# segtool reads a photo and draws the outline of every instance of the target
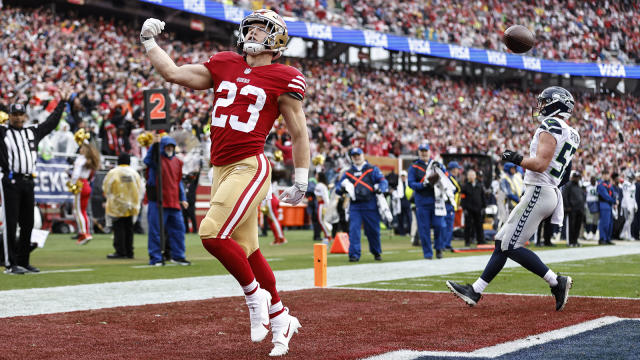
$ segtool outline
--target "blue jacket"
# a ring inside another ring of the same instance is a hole
[[[613,192],[611,184],[603,181],[598,184],[596,189],[598,194],[599,200],[600,209],[611,209],[612,205],[615,204],[615,199],[613,195]]]
[[[143,161],[148,168],[147,186],[156,186],[156,173],[157,159],[154,159],[155,148],[158,144],[153,144],[148,150]],[[165,146],[170,145],[177,146],[175,140],[169,136],[163,136],[159,144],[160,147],[161,156],[171,160],[176,155],[169,156],[165,151]],[[182,181],[179,181],[179,201],[186,201],[186,196],[183,185]]]
[[[423,206],[434,205],[435,201],[433,185],[426,184],[428,185],[423,185],[426,175],[428,164],[419,159],[413,163],[408,172],[408,183],[410,188],[414,190],[414,197],[416,206]]]
[[[341,195],[346,192],[342,187],[342,183],[344,179],[348,179],[354,186],[356,199],[350,203],[350,207],[356,209],[377,209],[377,204],[375,194],[375,185],[378,184],[380,192],[384,193],[388,191],[388,182],[377,166],[371,165],[366,161],[361,170],[358,170],[354,164],[345,172],[336,185],[336,193]]]

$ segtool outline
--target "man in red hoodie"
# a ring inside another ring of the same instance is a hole
[[[187,207],[186,197],[182,183],[182,161],[175,157],[176,141],[169,136],[163,136],[158,144],[157,138],[145,156],[144,161],[148,168],[147,190],[149,231],[148,232],[148,250],[150,259],[149,265],[162,266],[162,254],[157,196],[157,174],[159,161],[162,160],[162,193],[163,221],[168,238],[171,255],[171,262],[181,265],[191,265],[185,258],[185,229],[181,206]],[[160,145],[160,160],[156,157],[155,147]]]

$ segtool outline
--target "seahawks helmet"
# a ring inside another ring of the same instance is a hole
[[[260,9],[245,17],[240,24],[239,33],[237,44],[238,48],[242,50],[243,54],[257,55],[266,52],[273,52],[273,60],[279,58],[286,49],[289,38],[286,24],[280,15],[271,10],[265,9]],[[267,34],[264,40],[260,43],[245,40],[250,29],[258,23],[265,24],[265,28],[258,28]]]
[[[537,112],[539,115],[546,116],[563,115],[567,117],[572,113],[575,102],[573,96],[564,88],[557,86],[551,86],[542,91],[537,98]]]

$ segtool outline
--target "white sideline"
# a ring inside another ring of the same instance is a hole
[[[144,280],[17,290],[0,291],[0,318],[18,316],[25,316],[84,310],[153,304],[206,299],[217,297],[240,296],[242,292],[232,275],[219,275],[186,278],[153,280]],[[336,286],[415,277],[439,275],[482,270],[491,255],[474,256],[433,260],[419,260],[399,262],[388,262],[328,267],[327,272],[328,286]],[[635,254],[640,254],[640,243],[626,242],[617,246],[603,246],[541,251],[537,253],[546,264],[561,262]],[[314,268],[306,269],[275,271],[278,289],[286,291],[313,288],[314,278]],[[519,265],[509,260],[504,267],[515,267]]]
[[[395,351],[366,358],[365,360],[411,360],[426,356],[441,357],[485,358],[493,358],[498,357],[530,347],[565,338],[624,320],[629,320],[640,321],[637,319],[628,319],[611,316],[607,316],[559,329],[496,345],[479,349],[471,352],[428,351],[402,350]]]

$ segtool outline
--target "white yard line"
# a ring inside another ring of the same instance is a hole
[[[0,291],[0,318],[106,308],[175,302],[180,301],[200,300],[217,297],[240,296],[242,292],[232,275],[219,275],[174,279],[146,280],[15,290]],[[483,255],[435,260],[419,260],[399,262],[387,262],[329,267],[327,270],[328,286],[336,286],[415,277],[439,275],[482,270],[489,258],[490,254]],[[541,251],[537,253],[545,263],[550,264],[560,262],[601,258],[635,254],[640,254],[640,243],[626,243],[618,246],[589,247]],[[306,269],[275,271],[278,289],[287,291],[314,288],[314,268]],[[504,267],[514,267],[519,265],[509,260]]]

